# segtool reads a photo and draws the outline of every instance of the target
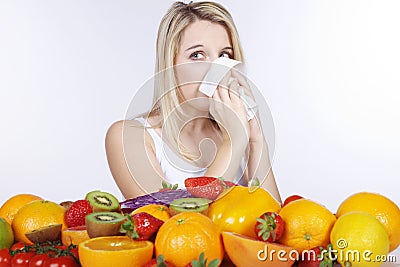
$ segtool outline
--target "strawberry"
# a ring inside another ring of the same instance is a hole
[[[307,253],[302,253],[303,257],[303,259],[298,263],[298,267],[332,267],[333,265],[333,261],[331,255],[330,256],[331,250],[331,245],[328,245],[327,249],[324,248],[320,246],[315,247],[307,251],[305,252]]]
[[[202,198],[206,198],[211,200],[215,200],[225,189],[237,185],[234,183],[229,181],[225,181],[221,178],[209,177],[204,176],[200,177],[189,178],[185,179],[185,186],[189,193],[196,197]]]
[[[207,266],[207,260],[209,259],[205,259],[204,253],[203,251],[200,255],[198,260],[193,260],[184,267],[218,267],[220,263],[220,259],[213,259]]]
[[[78,200],[74,202],[73,202],[69,208],[67,210],[65,214],[65,221],[67,225],[68,228],[72,227],[81,226],[85,225],[85,216],[93,212],[93,210],[88,200]]]
[[[154,258],[152,259],[143,266],[144,267],[174,267],[174,265],[169,262],[165,261],[164,256],[160,254],[160,255],[157,256],[157,258]]]
[[[276,242],[282,235],[284,231],[285,227],[284,222],[280,215],[274,212],[266,212],[256,219],[257,221],[255,225],[254,230],[259,240],[265,241],[268,242]]]
[[[127,220],[122,224],[120,232],[126,234],[133,239],[138,240],[147,240],[151,238],[158,230],[164,222],[161,220],[145,212],[141,212],[133,215],[126,215]]]
[[[287,197],[284,202],[282,206],[283,207],[285,206],[291,202],[299,199],[303,199],[303,197],[298,195],[292,195],[288,197]]]
[[[178,184],[174,184],[174,185],[168,183],[164,181],[162,181],[162,188],[158,190],[160,191],[158,192],[163,192],[167,191],[176,190],[178,189]]]

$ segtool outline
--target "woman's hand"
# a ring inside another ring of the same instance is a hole
[[[238,79],[234,78],[228,85],[229,78],[231,77],[231,72],[228,72],[221,81],[210,101],[210,112],[220,127],[223,134],[224,141],[229,140],[235,144],[235,145],[242,144],[242,147],[245,147],[249,141],[250,129],[250,125],[247,119],[247,111],[245,106],[239,95],[238,91],[240,86]]]
[[[261,125],[261,123],[259,119],[258,112],[252,119],[248,121],[249,125],[249,142],[252,143],[262,143],[263,141],[263,135]],[[255,101],[251,88],[245,77],[239,72],[235,70],[232,70],[232,78],[234,78],[239,85],[244,91],[245,94],[250,97]]]

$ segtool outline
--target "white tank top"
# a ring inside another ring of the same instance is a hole
[[[175,153],[162,139],[160,135],[154,130],[144,118],[134,118],[138,121],[145,126],[147,131],[152,138],[154,145],[156,157],[160,165],[164,175],[166,182],[173,185],[178,184],[178,188],[185,188],[184,181],[186,178],[203,176],[207,170],[207,168],[201,168],[193,165],[188,162]],[[237,176],[234,180],[235,183],[243,184],[244,179],[240,179],[242,178],[244,162],[242,158],[240,166],[238,170]]]

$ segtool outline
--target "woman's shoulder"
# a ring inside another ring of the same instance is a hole
[[[121,133],[124,131],[130,129],[128,128],[132,128],[132,130],[137,129],[142,129],[143,131],[143,124],[141,121],[137,120],[119,120],[114,122],[109,126],[108,131],[108,133]]]
[[[139,143],[144,141],[145,146],[149,147],[154,149],[154,145],[153,138],[151,137],[146,129],[149,125],[147,124],[145,119],[141,118],[137,118],[135,119],[123,120],[119,120],[112,123],[109,127],[106,134],[106,142],[109,143],[121,142],[122,143],[127,142],[131,144]]]

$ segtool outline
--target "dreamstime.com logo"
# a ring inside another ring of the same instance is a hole
[[[289,261],[310,260],[314,260],[327,258],[333,261],[339,260],[341,262],[397,262],[397,259],[395,255],[374,255],[372,251],[368,250],[361,251],[353,249],[348,249],[348,242],[344,239],[339,239],[337,242],[337,249],[333,249],[330,245],[327,249],[322,250],[321,254],[319,255],[313,250],[305,250],[300,253],[296,250],[291,250],[288,252],[284,250],[277,250],[268,248],[268,244],[265,245],[264,249],[258,251],[257,256],[258,260],[263,261],[271,261],[276,260],[284,262]]]

